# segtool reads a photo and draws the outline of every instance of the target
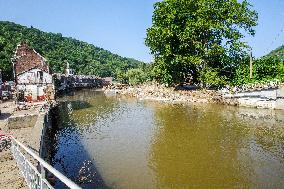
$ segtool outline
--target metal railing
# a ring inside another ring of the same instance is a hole
[[[47,170],[51,173],[56,177],[68,187],[72,189],[80,189],[80,187],[54,168],[46,162],[36,154],[20,142],[13,137],[12,138],[11,143],[12,143],[11,147],[11,151],[13,156],[16,161],[19,168],[27,184],[30,189],[53,189],[53,187],[46,179],[45,174],[45,170]],[[40,168],[39,169],[40,171],[30,162],[28,158],[23,153],[30,155],[33,159],[37,161]],[[23,149],[24,153],[20,150]]]

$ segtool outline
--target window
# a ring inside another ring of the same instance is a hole
[[[43,72],[42,71],[38,71],[37,74],[38,82],[43,82]]]

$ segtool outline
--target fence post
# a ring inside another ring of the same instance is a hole
[[[12,138],[12,153],[26,181],[28,187],[31,188],[42,188],[40,189],[46,188],[53,189],[53,187],[48,182],[45,178],[45,169],[47,170],[60,180],[63,183],[68,187],[72,189],[81,189],[79,186],[65,176],[50,165],[41,158],[31,150],[13,137]],[[37,168],[31,164],[31,162],[27,159],[26,155],[30,155],[33,159],[37,160],[38,164],[39,167]],[[35,182],[37,177],[38,178],[42,179],[41,180],[40,182]],[[20,148],[26,153],[24,154],[20,151]]]
[[[43,189],[44,184],[43,179],[45,179],[45,170],[42,164],[40,162],[40,166],[41,180],[41,189]]]

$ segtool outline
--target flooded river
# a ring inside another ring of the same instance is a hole
[[[136,99],[113,95],[107,96],[101,91],[82,90],[77,92],[72,96],[66,96],[60,99],[60,105],[57,119],[58,123],[58,128],[55,134],[55,151],[52,161],[54,166],[84,188],[111,188],[126,189],[131,188],[140,189],[163,188],[167,189],[188,188],[284,188],[284,111],[262,110],[247,108],[229,107],[220,105],[198,104],[173,104],[149,101],[140,101]],[[57,187],[62,187],[57,183]]]

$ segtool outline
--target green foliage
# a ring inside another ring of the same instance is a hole
[[[221,76],[219,70],[208,67],[209,68],[202,69],[202,71],[200,73],[200,79],[206,86],[207,87],[214,87],[223,86],[227,84],[228,84],[227,79],[225,76]]]
[[[250,75],[249,66],[250,62],[249,64],[250,59],[249,56],[247,56],[241,61],[240,62],[235,72],[235,75],[233,80],[231,84],[234,85],[240,85],[244,84],[249,83],[251,82]]]
[[[284,64],[282,60],[282,64],[279,64],[278,71],[279,69],[279,73],[278,73],[276,78],[279,79],[283,84],[284,82]]]
[[[16,47],[21,41],[26,42],[29,46],[33,48],[47,59],[49,64],[54,72],[62,73],[65,67],[65,63],[67,60],[70,64],[71,68],[75,69],[76,74],[90,74],[103,77],[110,76],[116,76],[116,71],[119,70],[125,71],[132,68],[136,68],[143,64],[142,62],[132,59],[119,56],[108,51],[90,44],[70,38],[64,37],[60,34],[49,33],[41,31],[32,27],[30,28],[10,22],[0,22],[0,69],[3,69],[4,80],[8,80],[12,79],[12,69],[11,58],[13,57]]]
[[[153,22],[152,26],[147,30],[146,45],[150,48],[151,52],[155,57],[155,71],[157,80],[170,84],[183,81],[190,76],[197,78],[201,71],[202,67],[209,67],[218,71],[222,70],[222,74],[228,77],[232,77],[237,63],[232,61],[239,59],[245,52],[248,46],[240,40],[244,37],[241,31],[246,32],[251,35],[254,35],[253,27],[257,25],[257,13],[249,9],[250,6],[246,0],[239,2],[235,0],[165,0],[160,2],[155,3],[154,7]]]
[[[134,85],[135,85],[143,83],[147,80],[147,76],[145,72],[142,71],[144,70],[137,68],[139,69],[131,69],[126,72],[126,76],[128,79],[129,84]]]
[[[155,78],[156,81],[163,83],[170,84],[168,83],[173,83],[173,78],[170,72],[170,69],[166,69],[168,68],[168,66],[165,62],[160,59],[156,59],[155,63],[154,64],[153,71]]]
[[[280,60],[283,61],[284,61],[284,45],[281,46],[272,51],[267,55],[265,56],[268,57],[275,57]]]
[[[284,81],[284,70],[283,61],[275,57],[263,57],[253,62],[253,77],[251,80],[250,77],[249,64],[249,60],[248,58],[241,63],[236,71],[236,75],[234,80],[234,84],[239,85],[250,83],[260,82],[269,80],[278,79]]]
[[[264,79],[272,79],[276,78],[279,73],[279,70],[280,62],[278,59],[270,57],[271,58],[265,58],[256,60],[253,65],[253,77],[256,81],[260,81]]]
[[[128,83],[128,79],[126,73],[124,71],[118,70],[117,70],[116,74],[117,72],[116,77],[116,81],[117,81],[123,84],[127,84]]]
[[[144,64],[141,67],[133,69],[129,69],[129,70],[125,72],[119,71],[117,73],[117,81],[121,83],[133,85],[136,85],[144,83],[148,81],[152,81],[153,79],[152,65],[150,64]]]

